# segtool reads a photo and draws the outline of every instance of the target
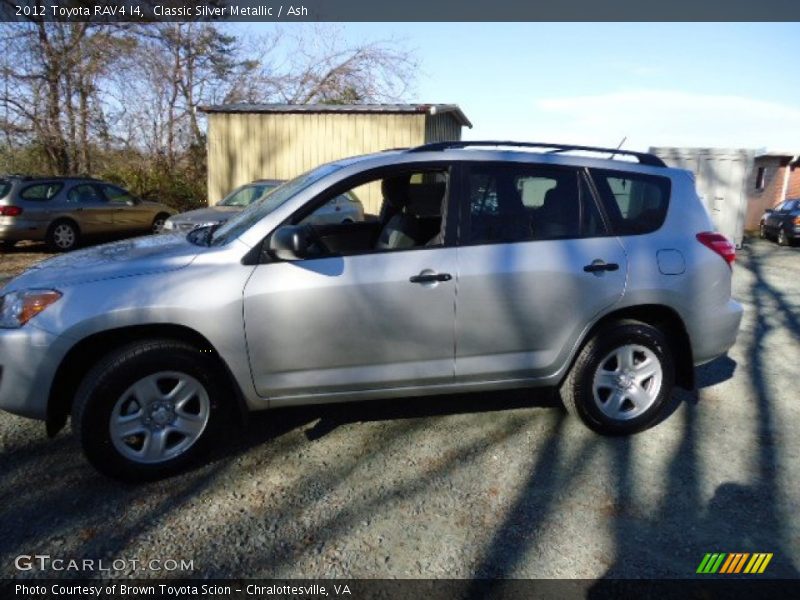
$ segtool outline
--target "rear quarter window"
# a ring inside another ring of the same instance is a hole
[[[10,191],[12,187],[11,181],[4,179],[0,179],[0,198],[7,196]]]
[[[41,184],[35,184],[24,188],[20,193],[20,197],[26,200],[37,201],[45,201],[49,200],[59,193],[63,186],[61,183],[45,183]]]
[[[611,223],[614,232],[618,235],[636,235],[654,232],[663,225],[669,204],[671,185],[668,178],[643,174],[601,170],[589,170],[599,192],[602,203]]]

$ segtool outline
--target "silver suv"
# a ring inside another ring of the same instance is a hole
[[[183,469],[213,444],[230,414],[302,404],[539,386],[559,386],[565,407],[593,429],[606,434],[629,434],[656,424],[675,384],[692,388],[694,367],[724,354],[736,339],[743,308],[731,298],[732,243],[716,232],[696,192],[690,172],[668,168],[653,155],[585,147],[501,142],[449,142],[352,158],[323,165],[288,182],[218,227],[112,243],[45,261],[10,282],[0,293],[0,408],[45,421],[52,436],[70,419],[90,462],[103,473],[125,479],[154,479]],[[335,196],[350,191],[383,199],[380,220],[311,226],[302,220]]]

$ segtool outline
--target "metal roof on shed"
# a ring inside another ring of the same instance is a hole
[[[300,113],[319,114],[323,113],[356,114],[427,114],[431,115],[444,114],[451,114],[460,124],[471,128],[472,124],[457,104],[352,104],[348,105],[326,104],[257,104],[237,103],[230,104],[206,106],[200,107],[201,111],[208,113]]]

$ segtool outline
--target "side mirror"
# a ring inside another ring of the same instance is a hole
[[[275,257],[282,260],[290,261],[299,260],[306,257],[309,243],[307,229],[302,226],[284,226],[277,229],[271,236],[269,242],[269,251]]]

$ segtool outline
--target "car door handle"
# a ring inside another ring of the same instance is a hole
[[[453,278],[450,274],[446,273],[422,273],[415,276],[410,277],[409,280],[412,283],[425,283],[444,282],[449,281]]]
[[[616,271],[619,269],[619,265],[615,263],[606,263],[600,259],[594,261],[589,265],[584,266],[583,269],[586,272],[593,273],[597,272],[610,271]]]

